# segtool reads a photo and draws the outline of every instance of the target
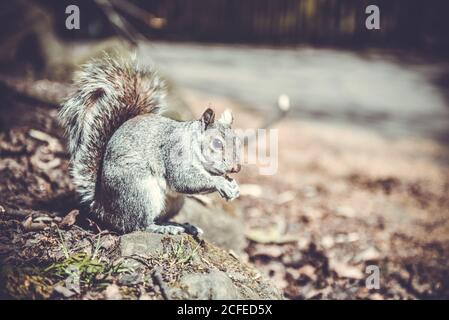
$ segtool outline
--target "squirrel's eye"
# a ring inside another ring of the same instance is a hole
[[[221,140],[219,139],[214,139],[212,143],[213,148],[218,149],[223,149],[223,144]]]

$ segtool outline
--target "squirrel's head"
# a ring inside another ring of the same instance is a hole
[[[201,162],[206,171],[214,175],[224,175],[227,173],[235,173],[240,171],[241,166],[240,161],[241,143],[240,139],[231,128],[233,121],[233,116],[230,110],[225,110],[218,120],[215,120],[215,114],[213,110],[209,108],[204,111],[199,120],[201,131],[200,139],[201,157]]]

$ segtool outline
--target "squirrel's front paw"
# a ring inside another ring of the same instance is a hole
[[[217,186],[217,190],[221,196],[227,200],[232,200],[238,197],[240,193],[239,187],[237,183],[234,179],[230,180],[223,178],[223,179],[219,185]]]

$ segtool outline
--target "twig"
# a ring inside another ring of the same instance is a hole
[[[135,28],[119,14],[117,12],[113,7],[109,0],[95,0],[95,3],[102,9],[109,21],[112,25],[118,34],[128,40],[132,45],[137,46],[138,42],[138,39],[143,37],[134,29]]]
[[[170,300],[170,299],[167,293],[168,293],[169,289],[163,279],[159,268],[155,268],[152,274],[152,278],[154,283],[159,286],[162,297],[166,300]]]
[[[96,222],[88,218],[86,218],[86,219],[91,227],[92,227],[92,226],[96,228],[99,233],[102,233],[103,231],[98,225]]]
[[[32,79],[22,78],[1,73],[0,76],[0,83],[14,91],[21,96],[49,104],[54,107],[59,105],[68,95],[74,91],[74,89],[71,85],[46,79],[34,80]]]
[[[152,22],[153,20],[158,19],[155,15],[144,10],[140,8],[131,2],[130,1],[120,0],[111,0],[114,5],[118,8],[122,10],[131,16],[141,21],[151,28],[155,28]]]
[[[29,216],[32,215],[37,217],[38,216],[48,216],[52,217],[54,215],[45,212],[35,211],[36,210],[22,209],[16,209],[0,205],[0,215],[4,215],[11,216],[11,217],[24,219]]]
[[[284,118],[288,113],[290,109],[290,100],[289,96],[285,94],[281,94],[278,98],[276,106],[276,110],[277,111],[273,112],[272,116],[266,119],[264,124],[262,126],[263,129],[266,129],[272,126],[277,122]]]
[[[276,123],[283,119],[288,113],[290,109],[290,101],[289,96],[285,94],[281,94],[278,98],[275,108],[275,110],[265,119],[264,123],[261,127],[261,129],[267,129],[274,125]],[[244,143],[245,145],[249,145],[257,136],[258,135],[254,134],[245,139]]]
[[[0,211],[2,215],[7,215],[15,218],[19,218],[23,219],[34,213],[28,210],[20,210],[9,208],[5,208],[1,206],[0,207]]]
[[[134,254],[130,256],[122,256],[121,259],[131,259],[136,261],[142,264],[146,267],[149,268],[153,268],[153,266],[149,264],[147,260],[149,258],[138,254]]]

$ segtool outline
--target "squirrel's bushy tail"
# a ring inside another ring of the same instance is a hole
[[[124,122],[138,115],[149,113],[158,113],[161,108],[165,107],[165,99],[166,91],[164,82],[152,68],[140,68],[134,58],[116,59],[105,55],[103,58],[92,61],[85,65],[75,81],[77,90],[66,100],[59,113],[59,118],[68,139],[68,147],[71,157],[71,171],[74,183],[84,203],[92,204],[94,200],[98,173],[107,143],[112,135]]]

